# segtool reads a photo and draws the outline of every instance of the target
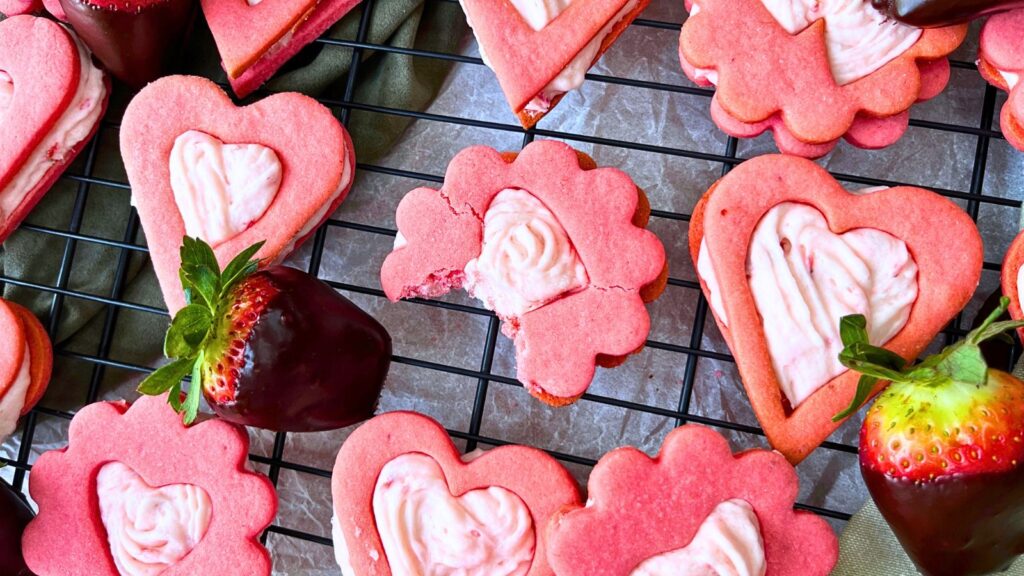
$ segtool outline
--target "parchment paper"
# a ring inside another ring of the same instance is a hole
[[[565,99],[540,125],[540,129],[724,155],[727,139],[709,119],[707,97],[591,81]],[[582,400],[564,409],[547,408],[518,387],[494,382],[488,386],[480,435],[593,459],[620,445],[633,445],[654,454],[676,419]],[[900,142],[887,150],[870,152],[842,144],[821,164],[838,173],[968,192],[971,188],[971,171],[978,145],[976,136],[912,127]],[[399,356],[479,371],[491,317],[408,303],[391,304],[380,297],[345,293],[389,328]],[[568,140],[571,145],[592,155],[599,163],[624,169],[648,193],[654,209],[689,214],[699,197],[723,173],[720,163],[678,156]],[[426,413],[453,430],[468,431],[477,385],[476,379],[394,363],[379,410],[409,409]],[[504,150],[519,150],[524,136],[515,130],[484,129],[423,119],[414,124],[380,166],[441,176],[450,158],[467,145],[484,144]],[[679,408],[688,356],[647,348],[618,369],[599,371],[590,393],[674,411]],[[633,25],[591,73],[690,87],[677,62],[678,31]],[[800,465],[800,502],[853,513],[866,498],[854,455],[820,449]],[[457,64],[444,89],[428,113],[516,125],[491,71],[480,64]],[[393,237],[330,226],[320,270],[322,278],[379,289],[378,270],[392,243]],[[694,414],[757,427],[733,363],[698,358],[690,411]],[[279,476],[280,513],[274,524],[330,538],[330,480],[324,477],[282,469]],[[415,187],[434,183],[361,170],[351,194],[334,218],[394,229],[394,211],[402,196]],[[914,109],[913,118],[979,127],[986,85],[974,70],[954,68],[949,88],[938,98]],[[651,308],[652,340],[689,347],[698,291],[672,285]],[[277,574],[338,575],[330,546],[271,533],[268,540]],[[996,138],[987,151],[982,193],[1019,200],[1024,196],[1024,156]],[[350,430],[316,434],[288,434],[284,460],[331,471],[338,448]],[[978,212],[988,263],[998,263],[1018,228],[1018,208],[982,204]],[[686,247],[687,221],[655,217],[650,225],[667,246],[672,277],[696,280]],[[67,421],[40,415],[32,448],[33,455],[65,445]],[[686,17],[681,1],[654,0],[642,18],[679,23]],[[113,369],[108,376],[121,384],[104,388],[103,398],[133,397],[139,375]],[[515,377],[512,342],[499,335],[492,368],[496,374]],[[986,269],[976,298],[963,317],[969,323],[979,302],[998,287],[998,273]],[[738,144],[741,158],[776,151],[769,135]],[[729,353],[710,317],[699,344],[703,349]],[[762,436],[726,432],[735,449],[767,446]],[[270,456],[273,434],[252,430],[253,454]],[[843,426],[831,439],[855,444],[859,419]],[[968,42],[954,57],[971,62],[975,58],[977,25]],[[0,455],[15,458],[21,439],[17,435],[0,447]],[[305,246],[289,262],[306,267],[311,247]],[[446,297],[447,301],[479,306],[460,292]],[[573,464],[568,467],[584,483],[590,468]],[[463,54],[479,55],[471,35],[464,42]],[[844,522],[832,521],[839,531]]]

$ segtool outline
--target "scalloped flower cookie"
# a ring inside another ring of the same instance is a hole
[[[725,438],[709,428],[688,424],[669,433],[655,459],[632,447],[620,448],[602,456],[589,478],[587,505],[565,508],[548,524],[549,561],[558,576],[589,576],[599,574],[630,576],[724,575],[747,576],[826,576],[838,558],[838,542],[827,522],[811,513],[793,510],[798,491],[797,473],[780,454],[765,450],[751,450],[733,455]]]
[[[42,454],[32,469],[28,491],[39,506],[39,514],[24,530],[23,553],[30,569],[40,576],[187,576],[206,574],[249,576],[271,573],[270,556],[257,539],[276,514],[277,499],[274,487],[265,476],[247,470],[248,436],[244,429],[221,420],[210,420],[186,429],[164,397],[142,397],[130,406],[124,402],[100,402],[84,407],[71,421],[68,447]]]
[[[1000,118],[1001,130],[1008,141],[1017,148],[1024,151],[1024,67],[1024,8],[994,15],[987,20],[980,32],[978,68],[984,78],[993,85],[1009,93],[1008,101],[1003,106]]]
[[[948,82],[950,70],[946,56],[958,47],[966,35],[966,25],[921,30],[889,20],[868,2],[857,0],[765,0],[750,2],[743,0],[686,0],[691,15],[684,24],[680,39],[680,59],[686,76],[701,86],[717,86],[711,109],[713,120],[729,135],[747,138],[771,129],[780,151],[808,157],[824,156],[843,138],[855,146],[872,149],[892,145],[907,129],[911,105],[938,95]]]
[[[529,144],[520,154],[501,154],[487,147],[468,147],[451,160],[441,190],[419,188],[406,195],[397,209],[398,234],[393,252],[385,259],[380,280],[388,299],[441,296],[453,289],[464,288],[503,320],[503,332],[515,341],[518,376],[530,393],[551,405],[564,405],[579,399],[594,377],[596,366],[615,367],[643,347],[651,323],[644,304],[658,298],[667,283],[666,251],[655,235],[645,229],[651,211],[645,195],[625,173],[611,168],[597,168],[592,159],[559,142],[542,141]]]

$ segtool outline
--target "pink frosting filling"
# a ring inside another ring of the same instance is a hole
[[[189,484],[175,484],[153,489],[131,468],[119,462],[111,462],[103,466],[98,473],[96,482],[101,518],[107,534],[111,554],[120,576],[156,576],[182,559],[200,542],[208,530],[213,512],[211,500],[207,492],[200,487]]]

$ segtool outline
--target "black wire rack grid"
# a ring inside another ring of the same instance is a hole
[[[64,174],[63,178],[77,185],[74,209],[65,229],[26,224],[22,227],[30,233],[55,236],[64,242],[60,271],[54,282],[43,284],[0,274],[0,289],[5,283],[43,293],[52,298],[47,329],[55,335],[67,299],[82,299],[104,305],[103,335],[94,354],[57,348],[56,355],[77,361],[92,373],[83,405],[97,400],[101,380],[108,369],[141,373],[151,372],[152,368],[116,360],[110,353],[120,311],[127,310],[166,317],[166,310],[125,300],[124,294],[129,258],[148,251],[134,241],[140,229],[134,209],[121,241],[81,233],[86,204],[92,185],[128,191],[128,183],[94,176],[98,142],[105,131],[117,131],[119,119],[107,118],[84,153],[84,172]],[[347,125],[353,111],[465,126],[487,130],[522,134],[522,146],[540,137],[675,156],[720,164],[722,175],[744,159],[737,154],[738,140],[729,138],[722,154],[536,128],[525,133],[518,125],[374,105],[356,101],[354,93],[361,62],[366,51],[404,55],[418,59],[438,59],[470,65],[483,65],[479,58],[459,54],[424,51],[367,42],[367,34],[376,1],[364,0],[358,34],[354,40],[318,39],[321,44],[352,48],[352,61],[341,100],[321,99]],[[697,372],[697,363],[702,357],[731,363],[731,356],[701,346],[708,320],[707,306],[696,281],[672,275],[668,285],[690,289],[697,303],[688,346],[649,340],[646,347],[679,355],[680,362],[685,362],[685,377],[676,409],[670,409],[589,393],[581,400],[674,419],[676,425],[693,422],[760,437],[764,433],[755,426],[694,414],[690,408]],[[487,331],[480,349],[479,368],[474,370],[397,354],[392,360],[397,364],[476,380],[476,388],[468,429],[448,430],[452,437],[464,441],[466,449],[507,444],[506,440],[481,434],[485,402],[491,385],[522,386],[515,379],[492,372],[500,322],[490,311],[451,302],[416,300],[414,304],[487,317]],[[913,119],[911,127],[954,133],[977,139],[968,190],[938,189],[941,194],[961,202],[976,221],[984,205],[1013,211],[1021,207],[1020,193],[1010,197],[983,193],[990,143],[1003,137],[992,126],[997,107],[997,90],[986,86],[977,126]],[[114,285],[108,294],[92,294],[67,287],[78,248],[84,243],[101,245],[119,250]],[[18,457],[0,461],[14,468],[12,483],[15,489],[24,489],[37,421],[43,416],[69,420],[74,412],[38,406],[25,418]],[[250,454],[250,461],[262,465],[276,485],[282,469],[329,479],[331,470],[285,459],[286,433],[276,433],[270,455]],[[308,271],[320,275],[327,229],[341,228],[394,237],[394,229],[332,218],[313,236]],[[627,86],[710,98],[712,91],[687,84],[673,84],[588,73],[587,83]],[[357,170],[419,181],[441,183],[443,176],[359,162]],[[275,523],[266,532],[330,547],[330,538]],[[343,292],[384,299],[379,287],[326,280]],[[841,525],[850,518],[850,511],[797,503],[798,507],[816,512]],[[899,184],[888,180],[834,172],[840,181],[869,186]],[[678,32],[682,23],[639,18],[631,26]],[[548,451],[562,462],[591,467],[595,460],[564,452]],[[856,447],[850,443],[826,442],[821,450],[856,454]],[[654,209],[652,217],[687,222],[690,214]],[[964,334],[960,317],[939,338],[944,340]],[[985,274],[999,274],[1000,262],[985,261]],[[952,60],[953,69],[975,69],[974,62]]]

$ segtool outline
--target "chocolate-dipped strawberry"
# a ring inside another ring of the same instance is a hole
[[[138,88],[159,77],[166,71],[180,51],[195,11],[196,0],[59,0],[68,22],[109,72],[130,86]]]
[[[922,28],[939,27],[963,23],[996,12],[1024,7],[1024,1],[1020,0],[871,0],[873,6],[891,18],[909,25]]]
[[[32,576],[25,563],[21,551],[21,543],[23,531],[33,517],[32,510],[24,500],[7,483],[0,479],[0,576]]]
[[[906,366],[904,360],[892,352],[869,345],[863,316],[851,316],[842,318],[842,337],[845,347],[839,358],[845,366],[863,373],[853,411],[879,379],[892,382],[869,409],[860,433],[860,467],[869,492],[906,552],[924,576],[969,576],[993,573],[1007,567],[1024,549],[1024,382],[1007,373],[987,367],[978,344],[1024,324],[1016,321],[995,322],[1008,308],[1009,300],[1004,297],[996,310],[964,339],[915,365]]]
[[[185,238],[181,251],[181,277],[188,304],[175,315],[165,339],[165,355],[175,360],[150,375],[140,386],[140,392],[154,395],[170,391],[169,401],[191,424],[198,410],[200,391],[215,412],[228,421],[272,430],[304,432],[336,429],[371,417],[390,364],[391,338],[378,322],[316,277],[292,268],[277,265],[258,271],[259,260],[250,260],[263,244],[256,244],[241,253],[221,271],[211,248],[201,240]],[[185,401],[180,401],[180,381],[189,374],[193,381]]]

